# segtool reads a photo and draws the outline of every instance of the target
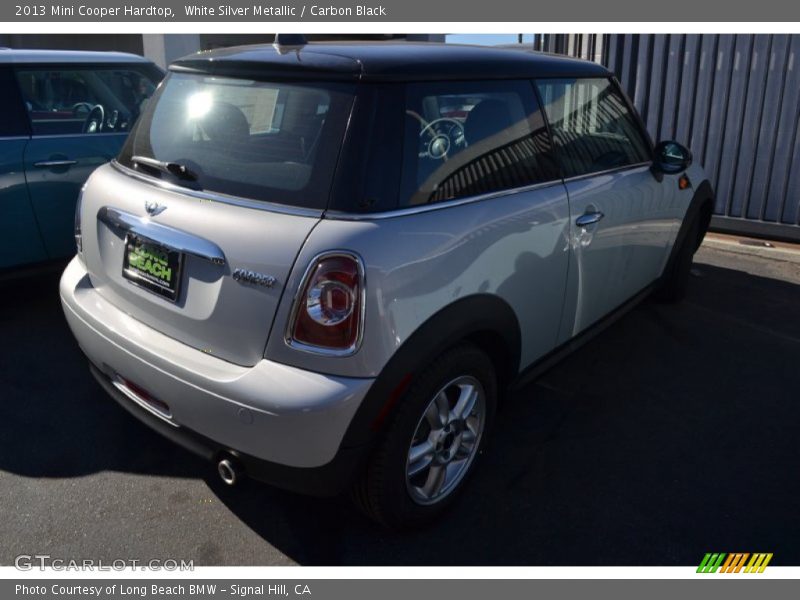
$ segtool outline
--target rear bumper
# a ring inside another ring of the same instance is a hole
[[[232,449],[185,427],[173,427],[134,403],[114,385],[109,377],[90,362],[90,371],[102,388],[125,409],[142,422],[168,439],[211,462],[215,462],[224,457],[234,456],[247,476],[287,490],[317,496],[333,496],[345,491],[356,477],[367,456],[369,445],[351,448],[340,448],[332,460],[321,467],[309,468],[290,467],[258,458]]]
[[[92,372],[104,388],[127,409],[150,426],[189,449],[210,459],[222,454],[236,455],[249,475],[288,489],[319,494],[337,493],[350,482],[364,452],[362,448],[342,449],[342,441],[355,413],[372,385],[372,379],[334,377],[264,360],[252,367],[243,367],[215,358],[155,331],[111,305],[92,286],[83,264],[76,258],[68,266],[61,278],[60,293],[66,318],[80,346],[92,363]],[[119,383],[129,381],[158,402],[151,405],[133,390]]]

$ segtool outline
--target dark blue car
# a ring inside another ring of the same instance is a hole
[[[66,258],[74,254],[73,224],[75,205],[81,186],[93,170],[117,154],[143,106],[162,78],[163,73],[155,64],[139,56],[120,53],[1,49],[0,54],[0,150],[0,276],[19,272],[19,267],[36,265]]]

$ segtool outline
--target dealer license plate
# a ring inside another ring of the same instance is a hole
[[[168,300],[174,302],[178,299],[180,288],[182,266],[184,257],[182,253],[133,234],[126,236],[122,276],[132,283]]]

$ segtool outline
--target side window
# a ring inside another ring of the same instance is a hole
[[[544,120],[538,108],[531,84],[526,81],[415,83],[406,86],[404,150],[399,207],[421,205],[494,192],[557,179],[556,165],[550,154],[550,144]]]
[[[0,137],[7,137],[24,136],[28,135],[27,121],[22,100],[20,97],[16,84],[13,79],[13,74],[10,68],[0,66],[0,100]]]
[[[538,80],[536,84],[550,125],[555,145],[566,178],[650,161],[649,143],[643,136],[623,98],[607,78],[591,79],[560,79]]]
[[[33,135],[53,135],[128,132],[159,82],[152,79],[146,71],[135,66],[122,65],[118,67],[110,65],[97,67],[77,67],[73,66],[55,67],[18,67],[16,75],[30,122]]]

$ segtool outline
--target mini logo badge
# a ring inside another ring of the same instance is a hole
[[[145,209],[149,216],[155,216],[166,210],[167,207],[158,203],[154,201],[145,201]]]
[[[273,287],[276,282],[276,278],[272,276],[263,274],[249,270],[237,268],[232,274],[233,279],[240,283],[256,285],[270,288]]]

